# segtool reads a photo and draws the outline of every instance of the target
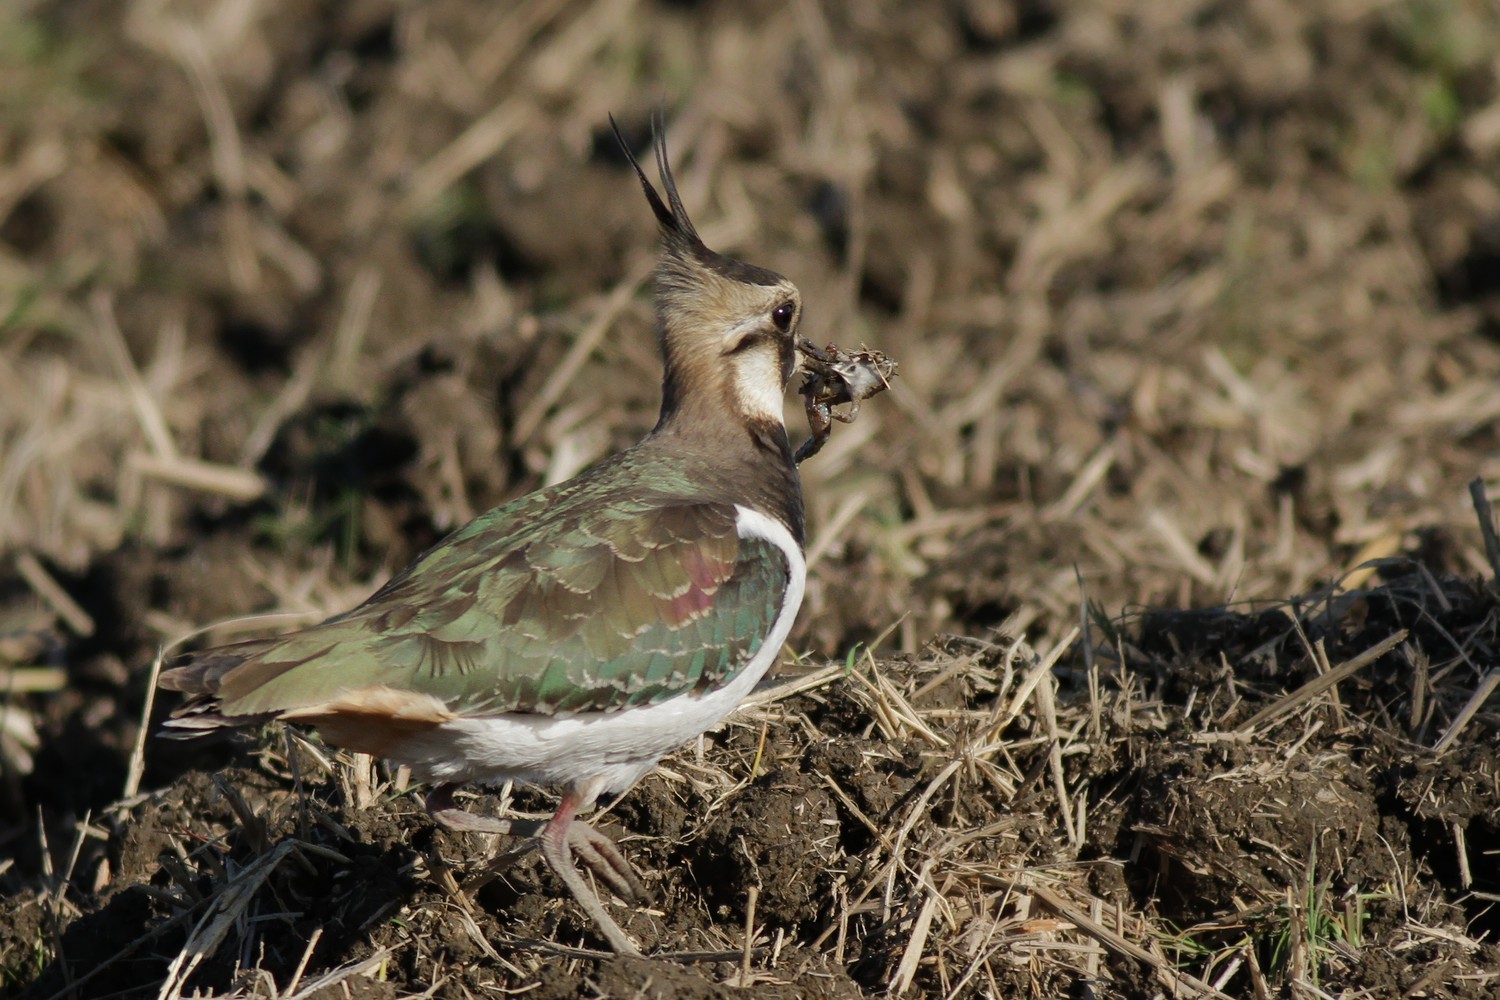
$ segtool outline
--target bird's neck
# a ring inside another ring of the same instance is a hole
[[[699,392],[675,393],[669,378],[661,415],[654,430],[639,447],[660,453],[669,460],[692,464],[719,498],[751,507],[783,522],[800,545],[806,536],[801,485],[785,426],[780,419],[745,413],[734,406],[733,400]]]

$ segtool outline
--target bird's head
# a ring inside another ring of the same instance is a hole
[[[704,246],[683,206],[668,161],[660,115],[653,118],[653,147],[666,198],[665,203],[646,176],[616,127],[616,135],[636,171],[665,241],[656,274],[657,319],[665,366],[663,405],[658,430],[703,427],[736,416],[747,422],[782,425],[785,390],[797,364],[795,348],[802,307],[800,293],[790,281],[775,272],[721,255]]]

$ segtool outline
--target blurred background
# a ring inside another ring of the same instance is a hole
[[[792,647],[817,660],[883,637],[881,650],[915,652],[937,634],[1023,630],[1044,650],[1077,622],[1086,601],[1110,617],[1135,609],[1281,600],[1366,575],[1368,560],[1419,555],[1431,566],[1471,574],[1483,564],[1464,485],[1500,471],[1500,14],[1483,1],[872,2],[224,0],[12,0],[0,7],[0,663],[8,667],[0,709],[0,853],[45,805],[63,816],[118,797],[143,708],[149,661],[162,642],[244,615],[272,615],[213,629],[216,640],[314,621],[355,604],[422,548],[479,511],[580,470],[651,428],[660,388],[648,282],[655,223],[609,130],[609,114],[644,149],[651,109],[663,103],[683,198],[709,246],[789,275],[803,290],[808,338],[883,349],[901,364],[899,379],[805,467],[814,576]],[[807,432],[798,398],[788,395],[793,440]]]

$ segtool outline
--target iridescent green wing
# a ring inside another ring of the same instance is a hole
[[[332,699],[342,691],[381,687],[430,695],[460,714],[607,712],[721,684],[732,678],[756,652],[779,614],[788,582],[788,558],[773,542],[739,538],[734,505],[540,493],[493,512],[441,543],[357,610],[283,639],[225,675],[220,690],[224,715],[288,712]]]

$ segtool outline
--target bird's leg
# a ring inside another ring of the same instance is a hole
[[[621,929],[605,912],[596,895],[582,879],[573,863],[574,856],[624,901],[634,903],[646,901],[650,893],[613,841],[584,821],[574,818],[583,796],[575,793],[565,795],[552,819],[545,824],[527,820],[504,819],[472,813],[458,807],[452,798],[457,785],[444,783],[433,787],[425,796],[425,807],[436,823],[452,831],[535,836],[548,864],[564,882],[580,904],[597,922],[614,950],[628,954],[638,954]]]
[[[529,821],[519,821],[471,813],[459,808],[452,798],[457,785],[449,783],[435,785],[426,795],[424,802],[426,810],[435,822],[449,830],[463,832],[536,836],[541,828],[540,824]]]
[[[642,902],[650,898],[650,893],[613,841],[584,821],[575,819],[568,824],[567,835],[568,847],[579,862],[586,866],[622,899],[628,902]],[[472,813],[458,807],[453,800],[454,785],[445,783],[433,787],[426,795],[425,804],[428,813],[440,826],[453,831],[536,837],[539,843],[549,825],[533,820],[504,819]]]
[[[577,792],[569,789],[564,795],[555,814],[542,830],[539,840],[544,859],[573,895],[578,904],[592,917],[613,950],[620,954],[637,956],[641,953],[620,927],[607,913],[597,895],[584,879],[573,863],[573,852],[624,900],[633,901],[645,897],[644,888],[613,842],[583,821],[574,819],[583,797]]]

